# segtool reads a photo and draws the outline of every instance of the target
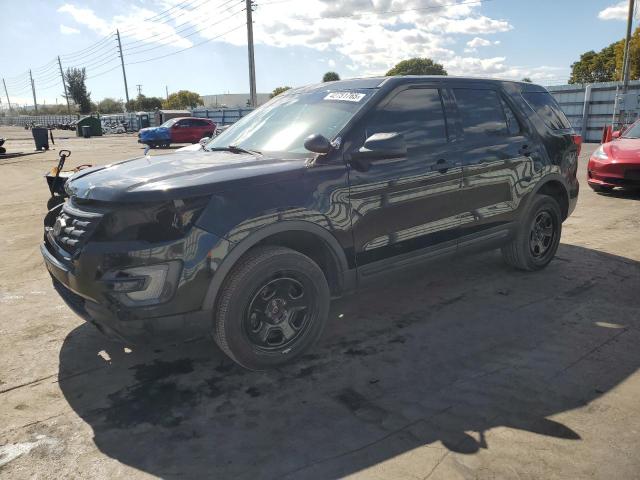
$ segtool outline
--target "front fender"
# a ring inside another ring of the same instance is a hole
[[[315,235],[325,243],[337,263],[340,276],[340,284],[347,284],[347,289],[351,288],[351,284],[355,281],[355,274],[352,279],[349,272],[356,272],[350,269],[345,253],[336,239],[329,231],[318,225],[307,221],[284,221],[264,226],[248,234],[240,241],[232,244],[232,248],[224,254],[224,258],[216,263],[215,272],[204,300],[203,309],[212,310],[221,287],[228,274],[239,259],[250,249],[266,238],[279,233],[288,232],[305,232]]]

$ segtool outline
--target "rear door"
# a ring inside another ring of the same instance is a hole
[[[351,167],[349,172],[352,221],[356,259],[361,277],[410,262],[417,256],[429,255],[434,252],[455,251],[458,222],[456,207],[456,196],[459,192],[462,174],[462,167],[451,154],[449,130],[446,119],[446,102],[441,88],[435,85],[412,85],[392,92],[364,117],[359,126],[354,129],[345,143],[346,152],[357,150],[364,144],[365,139],[375,133],[401,133],[407,142],[407,156],[402,158],[378,159],[368,162],[365,168]]]
[[[510,235],[516,215],[519,199],[532,179],[533,171],[533,158],[538,155],[536,138],[528,131],[522,118],[518,119],[517,111],[498,86],[491,84],[475,84],[451,88],[458,114],[458,126],[461,140],[458,144],[458,154],[463,166],[463,178],[460,199],[462,210],[460,217],[460,248],[485,241],[501,241]]]

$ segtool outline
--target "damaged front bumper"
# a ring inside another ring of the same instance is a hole
[[[45,264],[52,277],[54,287],[61,297],[74,312],[109,336],[136,343],[152,339],[166,340],[187,339],[207,334],[212,328],[213,312],[202,307],[217,267],[231,248],[232,243],[197,227],[192,227],[183,239],[153,244],[142,242],[86,242],[71,255],[67,245],[62,246],[53,226],[45,224],[45,234],[41,249]],[[160,279],[163,283],[158,286],[158,279],[145,280],[144,269],[167,265],[167,268],[155,268],[164,272]],[[156,289],[158,295],[150,302],[131,289]]]

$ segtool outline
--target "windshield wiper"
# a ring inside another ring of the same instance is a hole
[[[230,145],[226,147],[221,147],[205,148],[205,150],[210,151],[227,151],[238,154],[241,153],[247,153],[256,156],[262,156],[261,152],[253,150],[247,149],[234,145]]]

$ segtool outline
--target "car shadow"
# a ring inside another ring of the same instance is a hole
[[[589,404],[634,373],[640,362],[637,309],[640,265],[633,260],[563,243],[555,260],[543,272],[527,273],[510,270],[501,263],[497,251],[429,266],[334,303],[323,341],[295,364],[265,373],[247,372],[229,361],[209,340],[164,347],[124,347],[106,340],[90,325],[79,326],[66,337],[60,353],[59,385],[73,410],[93,428],[95,444],[104,455],[161,478],[332,478],[344,476],[426,446],[419,455],[439,458],[448,451],[470,455],[492,446],[485,433],[499,426],[522,430],[569,442],[581,442],[580,427],[548,418]]]
[[[609,192],[599,192],[598,194],[603,196],[610,197],[625,199],[636,200],[640,200],[640,188],[633,189],[629,188],[625,189],[615,189]]]

